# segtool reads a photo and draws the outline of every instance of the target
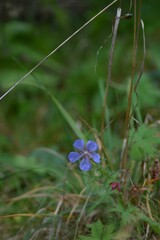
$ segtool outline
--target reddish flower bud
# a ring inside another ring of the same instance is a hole
[[[113,190],[117,189],[119,192],[121,187],[119,182],[113,182],[111,183],[110,183],[112,190]]]

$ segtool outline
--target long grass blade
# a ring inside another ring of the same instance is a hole
[[[8,91],[3,94],[0,98],[1,101],[6,95],[7,95],[20,83],[26,78],[35,70],[41,65],[52,55],[64,45],[73,37],[83,29],[90,23],[106,10],[112,6],[112,5],[118,1],[119,0],[114,0],[113,2],[108,5],[99,12],[88,21],[72,34],[66,39],[56,48],[52,51],[45,57],[35,66],[19,80],[10,88],[9,87]]]
[[[60,112],[63,117],[71,128],[75,134],[78,138],[86,140],[85,137],[85,136],[81,130],[79,128],[74,120],[71,116],[66,110],[52,93],[47,89],[43,86],[41,85],[35,84],[37,83],[33,83],[29,82],[31,83],[27,83],[34,86],[42,90],[48,94]]]

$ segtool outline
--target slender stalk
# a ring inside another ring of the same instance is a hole
[[[118,27],[121,15],[121,8],[118,8],[113,29],[113,33],[111,46],[110,51],[109,57],[108,70],[108,74],[107,78],[105,91],[103,104],[102,113],[101,131],[101,138],[103,141],[103,135],[105,127],[105,120],[107,105],[107,99],[109,86],[111,82],[112,66],[114,51],[116,39],[117,35]]]
[[[80,220],[81,222],[82,217],[87,206],[89,200],[93,192],[95,187],[93,187],[93,188],[90,192],[86,200],[82,209],[79,217],[77,221],[76,227],[74,235],[74,240],[78,239],[77,238],[78,231]]]
[[[138,20],[137,17],[137,5],[136,0],[134,0],[134,28],[133,45],[132,64],[132,68],[130,84],[128,96],[128,102],[126,114],[124,130],[124,142],[121,157],[122,157],[121,164],[121,168],[124,169],[127,167],[128,146],[128,142],[129,128],[131,116],[132,99],[134,87],[134,82],[136,63],[137,52],[138,40],[139,33],[140,11],[140,7],[139,9]],[[137,23],[138,21],[138,25]]]
[[[144,30],[143,21],[141,21],[141,0],[139,0],[138,15],[137,17],[137,2],[138,1],[134,0],[134,27],[133,44],[132,63],[132,70],[131,75],[130,86],[128,96],[128,102],[126,114],[124,130],[124,139],[122,151],[121,156],[121,166],[119,166],[123,169],[127,169],[128,155],[129,135],[130,119],[131,121],[132,114],[131,110],[132,106],[132,102],[133,92],[135,91],[136,95],[136,89],[143,71],[144,64],[145,50],[145,43]],[[136,63],[137,55],[138,43],[139,37],[140,25],[142,25],[143,37],[144,53],[142,61],[141,70],[140,75],[136,83],[135,85],[134,83],[135,76],[136,70]],[[123,174],[122,176],[122,180],[124,183],[125,185],[126,181],[126,177],[127,178],[126,174]],[[127,192],[125,187],[124,190],[124,200],[127,201]]]

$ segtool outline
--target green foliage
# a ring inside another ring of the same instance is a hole
[[[41,85],[41,86],[34,84],[30,84],[33,86],[35,86],[41,89],[48,94],[51,98],[51,99],[56,106],[60,112],[63,118],[65,119],[69,126],[70,126],[77,137],[81,139],[85,139],[85,137],[81,130],[78,127],[74,120],[71,116],[65,109],[53,94]]]
[[[140,161],[145,159],[147,157],[149,158],[154,156],[155,152],[156,154],[158,144],[160,144],[160,139],[157,134],[158,127],[153,127],[145,124],[141,124],[137,129],[138,130],[132,129],[130,131],[130,150],[131,158],[135,159]]]
[[[138,104],[141,110],[147,109],[147,108],[156,106],[156,104],[160,99],[159,89],[157,88],[157,84],[155,79],[148,74],[146,73],[144,73],[140,80],[136,90],[136,95],[134,91],[133,96],[133,104],[136,110]]]
[[[160,233],[160,226],[158,221],[157,223],[157,221],[152,219],[148,217],[142,213],[140,215],[141,220],[147,223],[148,225],[149,223],[149,225],[154,232],[158,234]]]
[[[110,209],[110,212],[115,212],[118,216],[119,214],[121,225],[122,226],[129,224],[138,222],[139,218],[139,209],[133,205],[130,204],[130,203],[126,206],[121,205],[123,204],[118,203],[116,206]]]
[[[100,220],[96,221],[96,222],[89,225],[88,226],[91,230],[91,235],[89,236],[80,236],[79,240],[101,240],[112,239],[113,235],[114,227],[112,224],[106,226],[102,224]]]

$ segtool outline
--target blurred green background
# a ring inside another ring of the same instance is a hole
[[[45,92],[29,84],[33,82],[40,86],[42,85],[49,89],[52,93],[70,114],[76,119],[77,123],[81,125],[80,117],[85,120],[93,127],[99,128],[100,124],[102,101],[102,95],[101,88],[104,84],[106,79],[108,59],[108,54],[110,47],[110,41],[109,36],[112,29],[112,23],[119,3],[117,3],[105,12],[67,43],[28,77],[0,102],[0,142],[1,152],[13,154],[27,154],[38,146],[56,147],[61,151],[65,150],[67,145],[69,146],[75,137],[59,112]],[[54,0],[14,1],[1,1],[0,28],[0,92],[2,96],[10,87],[64,40],[111,1],[97,1],[93,0],[85,1]],[[151,107],[152,114],[156,116],[157,107],[154,111],[155,102],[157,104],[159,100],[159,94],[158,90],[160,73],[159,69],[160,63],[159,53],[160,48],[159,43],[160,39],[159,26],[159,5],[158,1],[151,3],[149,0],[142,3],[142,18],[145,24],[145,28],[147,52],[144,80],[142,80],[142,86],[143,94],[141,94],[144,116]],[[110,91],[109,102],[111,110],[114,114],[116,105],[118,105],[116,110],[118,115],[119,121],[123,121],[124,116],[127,79],[130,75],[131,71],[133,30],[133,18],[126,20],[122,19],[120,23],[118,39],[117,39],[112,73],[113,87]],[[139,72],[142,55],[142,37],[140,37],[139,46],[139,54],[137,64],[137,73]],[[129,1],[122,1],[122,15],[127,14],[129,7]],[[98,49],[102,46],[103,47],[97,56]],[[118,100],[115,98],[118,93]],[[120,124],[117,128],[121,128]]]

